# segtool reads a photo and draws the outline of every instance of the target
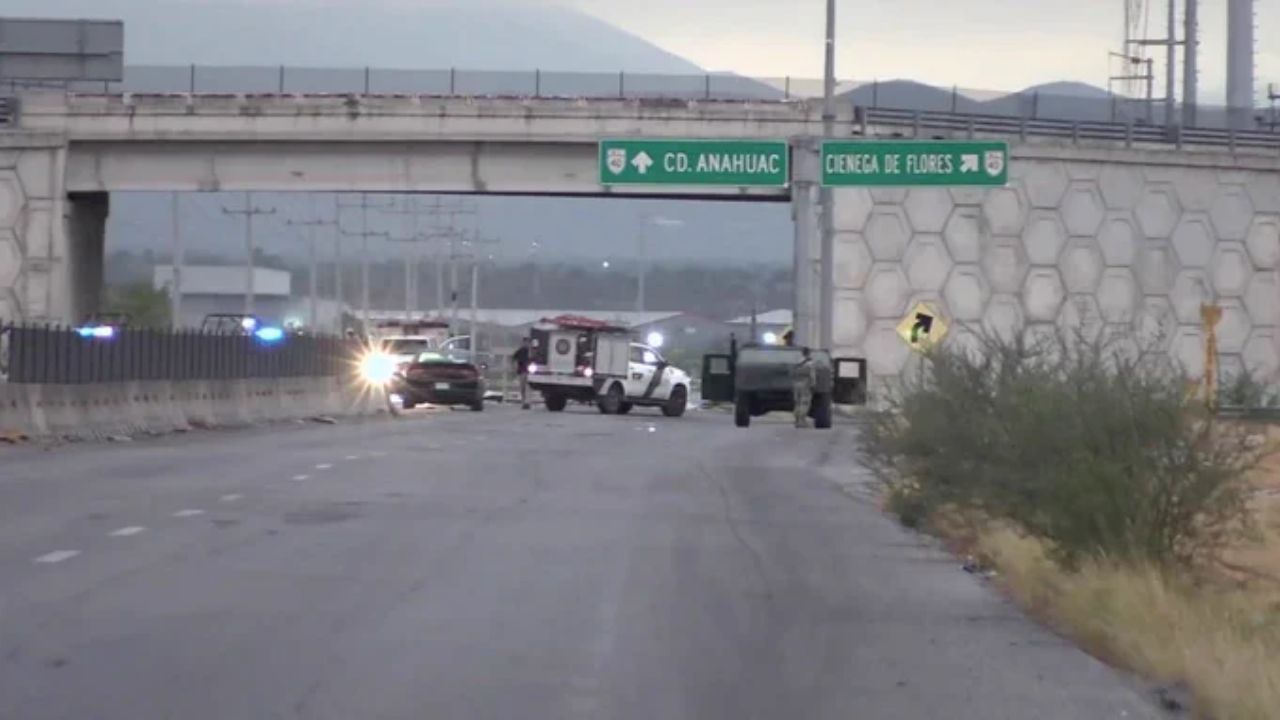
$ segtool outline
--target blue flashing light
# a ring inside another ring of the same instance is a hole
[[[279,342],[283,340],[285,336],[284,330],[278,327],[266,326],[258,329],[254,331],[254,335],[260,342],[271,344]]]
[[[76,329],[77,334],[82,338],[91,339],[112,339],[115,335],[115,328],[111,326],[84,326]]]

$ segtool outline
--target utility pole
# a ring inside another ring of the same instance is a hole
[[[304,221],[287,221],[287,225],[294,226],[302,226],[308,229],[309,288],[309,314],[308,327],[315,331],[318,327],[318,277],[317,228],[321,226],[327,226],[336,225],[336,220],[322,220],[318,219],[316,197],[313,193],[309,198],[311,220]]]
[[[461,253],[457,252],[453,234],[451,237],[451,273],[452,289],[451,328],[456,324],[458,312],[457,273],[457,261],[464,259],[470,260],[471,285],[470,290],[469,347],[473,353],[478,352],[479,340],[476,332],[478,309],[478,291],[480,279],[481,245],[499,245],[500,239],[482,237],[475,231],[471,239],[464,239],[462,243],[467,251]],[[487,259],[492,260],[493,256],[489,254]]]
[[[339,215],[339,231],[344,236],[361,238],[361,305],[362,321],[365,332],[369,333],[370,321],[370,261],[369,238],[374,237],[389,238],[389,232],[369,232],[368,227],[368,210],[372,207],[376,209],[390,209],[390,204],[369,204],[368,192],[361,192],[359,204],[342,204],[339,200],[339,208],[343,209],[354,208],[359,208],[361,212],[361,230],[357,232],[349,232],[341,227],[341,220]]]
[[[179,208],[179,195],[176,191],[171,193],[172,255],[171,318],[171,328],[181,327],[182,285],[182,277],[184,261],[184,248],[181,236]]]
[[[817,336],[819,347],[831,349],[833,337],[834,313],[834,192],[830,187],[821,186],[819,191],[821,234],[818,322],[819,326]],[[827,0],[824,75],[823,134],[824,140],[833,138],[836,109],[834,96],[835,86],[835,46],[836,0]]]
[[[1199,0],[1184,0],[1184,63],[1182,123],[1184,127],[1195,127],[1197,120],[1198,70],[1198,8]]]
[[[272,215],[276,213],[276,208],[265,209],[253,206],[253,192],[244,192],[245,206],[244,210],[236,210],[224,207],[223,212],[229,215],[243,215],[245,220],[246,266],[246,283],[244,307],[244,315],[254,315],[255,278],[255,271],[254,267],[256,248],[253,232],[253,217],[257,215]]]

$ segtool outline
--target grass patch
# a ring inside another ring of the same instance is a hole
[[[1147,562],[1123,563],[1093,558],[1068,571],[1052,560],[1043,543],[1011,529],[992,526],[973,536],[973,552],[998,571],[998,582],[1035,615],[1070,637],[1095,656],[1165,684],[1183,683],[1192,691],[1197,716],[1228,720],[1263,720],[1275,718],[1280,707],[1280,596],[1275,585],[1187,577]]]

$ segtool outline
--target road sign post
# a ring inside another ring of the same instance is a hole
[[[787,187],[790,176],[789,148],[785,141],[762,140],[608,139],[599,143],[599,178],[602,185],[656,185],[766,187]]]
[[[822,143],[822,185],[831,187],[869,186],[873,187],[896,186],[1004,186],[1008,180],[1008,144],[1003,141],[896,141],[859,140],[855,141],[829,141]]]
[[[898,334],[912,349],[922,352],[927,350],[943,340],[949,329],[949,324],[937,309],[929,303],[922,302],[916,304],[907,314],[897,327]]]

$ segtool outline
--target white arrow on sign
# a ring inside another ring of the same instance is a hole
[[[648,169],[654,164],[652,158],[644,151],[640,151],[631,161],[631,163],[641,175],[646,174]]]
[[[964,154],[961,158],[961,167],[960,169],[962,173],[975,172],[979,172],[979,156],[976,154]]]

